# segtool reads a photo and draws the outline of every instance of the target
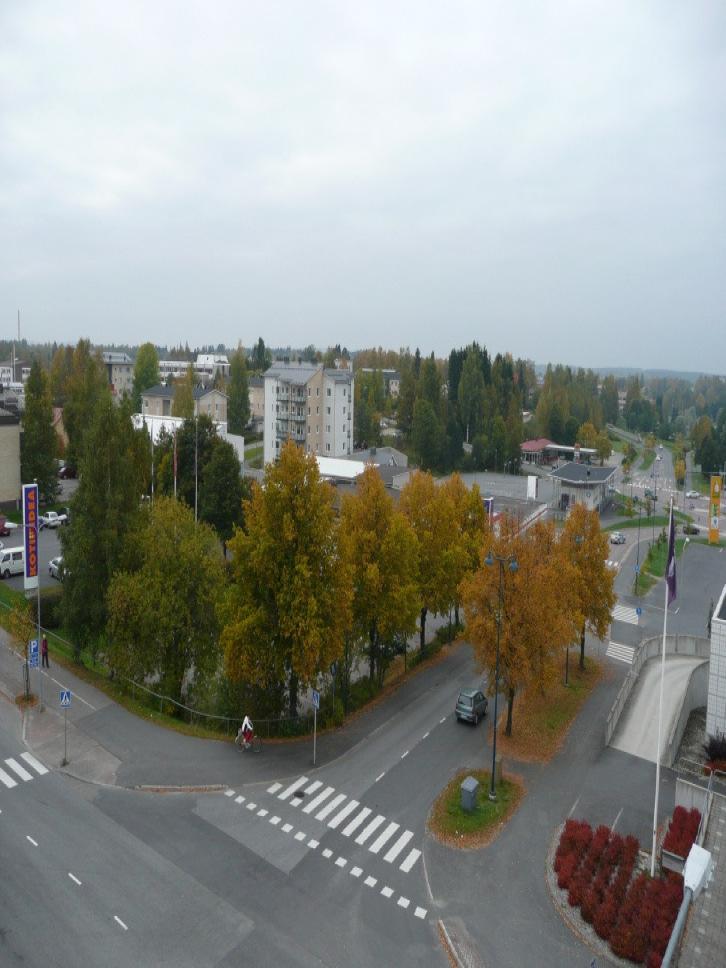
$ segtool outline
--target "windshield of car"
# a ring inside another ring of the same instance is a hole
[[[459,699],[459,704],[467,707],[471,707],[473,702],[472,697],[466,695],[460,694]]]

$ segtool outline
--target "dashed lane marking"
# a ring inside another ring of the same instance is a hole
[[[229,789],[225,791],[225,796],[229,797],[233,797],[235,795],[235,791],[231,789]]]
[[[291,824],[287,823],[282,826],[282,828],[283,832],[288,833],[293,830],[293,826]]]
[[[377,776],[374,782],[376,783],[380,781],[385,775],[385,771],[384,771],[378,776]]]
[[[121,920],[118,916],[114,915],[114,919],[121,927],[124,931],[127,931],[128,929],[127,925]]]
[[[409,755],[409,751],[407,750],[403,754],[402,753],[400,758],[403,760],[404,759]]]
[[[242,795],[238,795],[240,796],[235,797],[235,802],[238,804],[242,804],[245,800],[246,798]]]
[[[381,890],[381,894],[386,898],[390,898],[394,892],[393,893],[393,889],[388,886],[384,886]]]
[[[367,887],[374,888],[377,883],[377,879],[371,876],[366,877],[364,884],[365,883]]]
[[[357,866],[354,866],[351,870],[350,872],[352,877],[359,878],[362,874],[363,872],[361,868]]]
[[[335,862],[336,866],[337,866],[341,868],[345,867],[347,864],[347,859],[344,858],[339,856]]]
[[[425,919],[427,912],[423,907],[417,906],[414,912],[416,917],[421,919]]]
[[[404,910],[408,908],[410,904],[410,900],[404,896],[400,896],[397,901],[397,905],[403,908]]]
[[[301,831],[300,831],[295,834],[295,840],[300,841],[304,840],[306,836],[307,836],[305,832]]]
[[[272,816],[269,820],[270,824],[275,825],[275,826],[279,824],[281,820],[282,819],[278,816]]]
[[[82,882],[72,873],[68,871],[68,876],[76,885],[81,886],[82,886]]]
[[[28,835],[26,835],[26,839],[34,846],[37,847],[39,846],[38,842]]]

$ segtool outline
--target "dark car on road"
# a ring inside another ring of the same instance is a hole
[[[698,526],[692,523],[684,523],[682,528],[683,534],[695,535],[700,533],[700,530]]]
[[[488,703],[487,699],[481,691],[476,689],[461,689],[459,695],[455,709],[456,716],[458,721],[466,721],[471,722],[477,725],[480,719],[486,715]]]

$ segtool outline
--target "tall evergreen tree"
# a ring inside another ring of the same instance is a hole
[[[71,368],[65,386],[66,400],[63,414],[64,424],[69,440],[66,456],[68,463],[76,468],[85,454],[84,436],[91,425],[99,408],[111,399],[109,385],[98,355],[94,353],[89,340],[81,338],[73,352]]]
[[[148,342],[140,345],[136,358],[134,368],[133,393],[133,403],[135,412],[141,412],[141,396],[142,392],[158,384],[160,379],[158,354],[153,344]]]
[[[250,419],[249,387],[245,352],[240,345],[232,355],[230,363],[230,374],[228,388],[228,429],[230,433],[242,435]]]
[[[53,501],[58,491],[58,485],[55,461],[57,449],[57,437],[52,424],[53,411],[48,378],[37,359],[32,362],[30,374],[25,387],[26,399],[25,410],[23,416],[23,434],[21,440],[21,477],[23,483],[31,483],[37,479],[40,494],[46,501]]]

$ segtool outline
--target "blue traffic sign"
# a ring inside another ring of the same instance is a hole
[[[639,617],[642,613],[642,609],[639,605],[636,609],[636,613]]]
[[[317,690],[312,690],[312,699],[313,705],[315,709],[320,709],[320,694]]]
[[[639,565],[636,565],[634,569],[636,575],[639,574]]]
[[[60,703],[61,707],[70,707],[71,703],[71,690],[60,690]]]
[[[39,664],[39,652],[37,639],[35,639],[30,641],[29,659],[29,666],[32,668],[38,668]]]

